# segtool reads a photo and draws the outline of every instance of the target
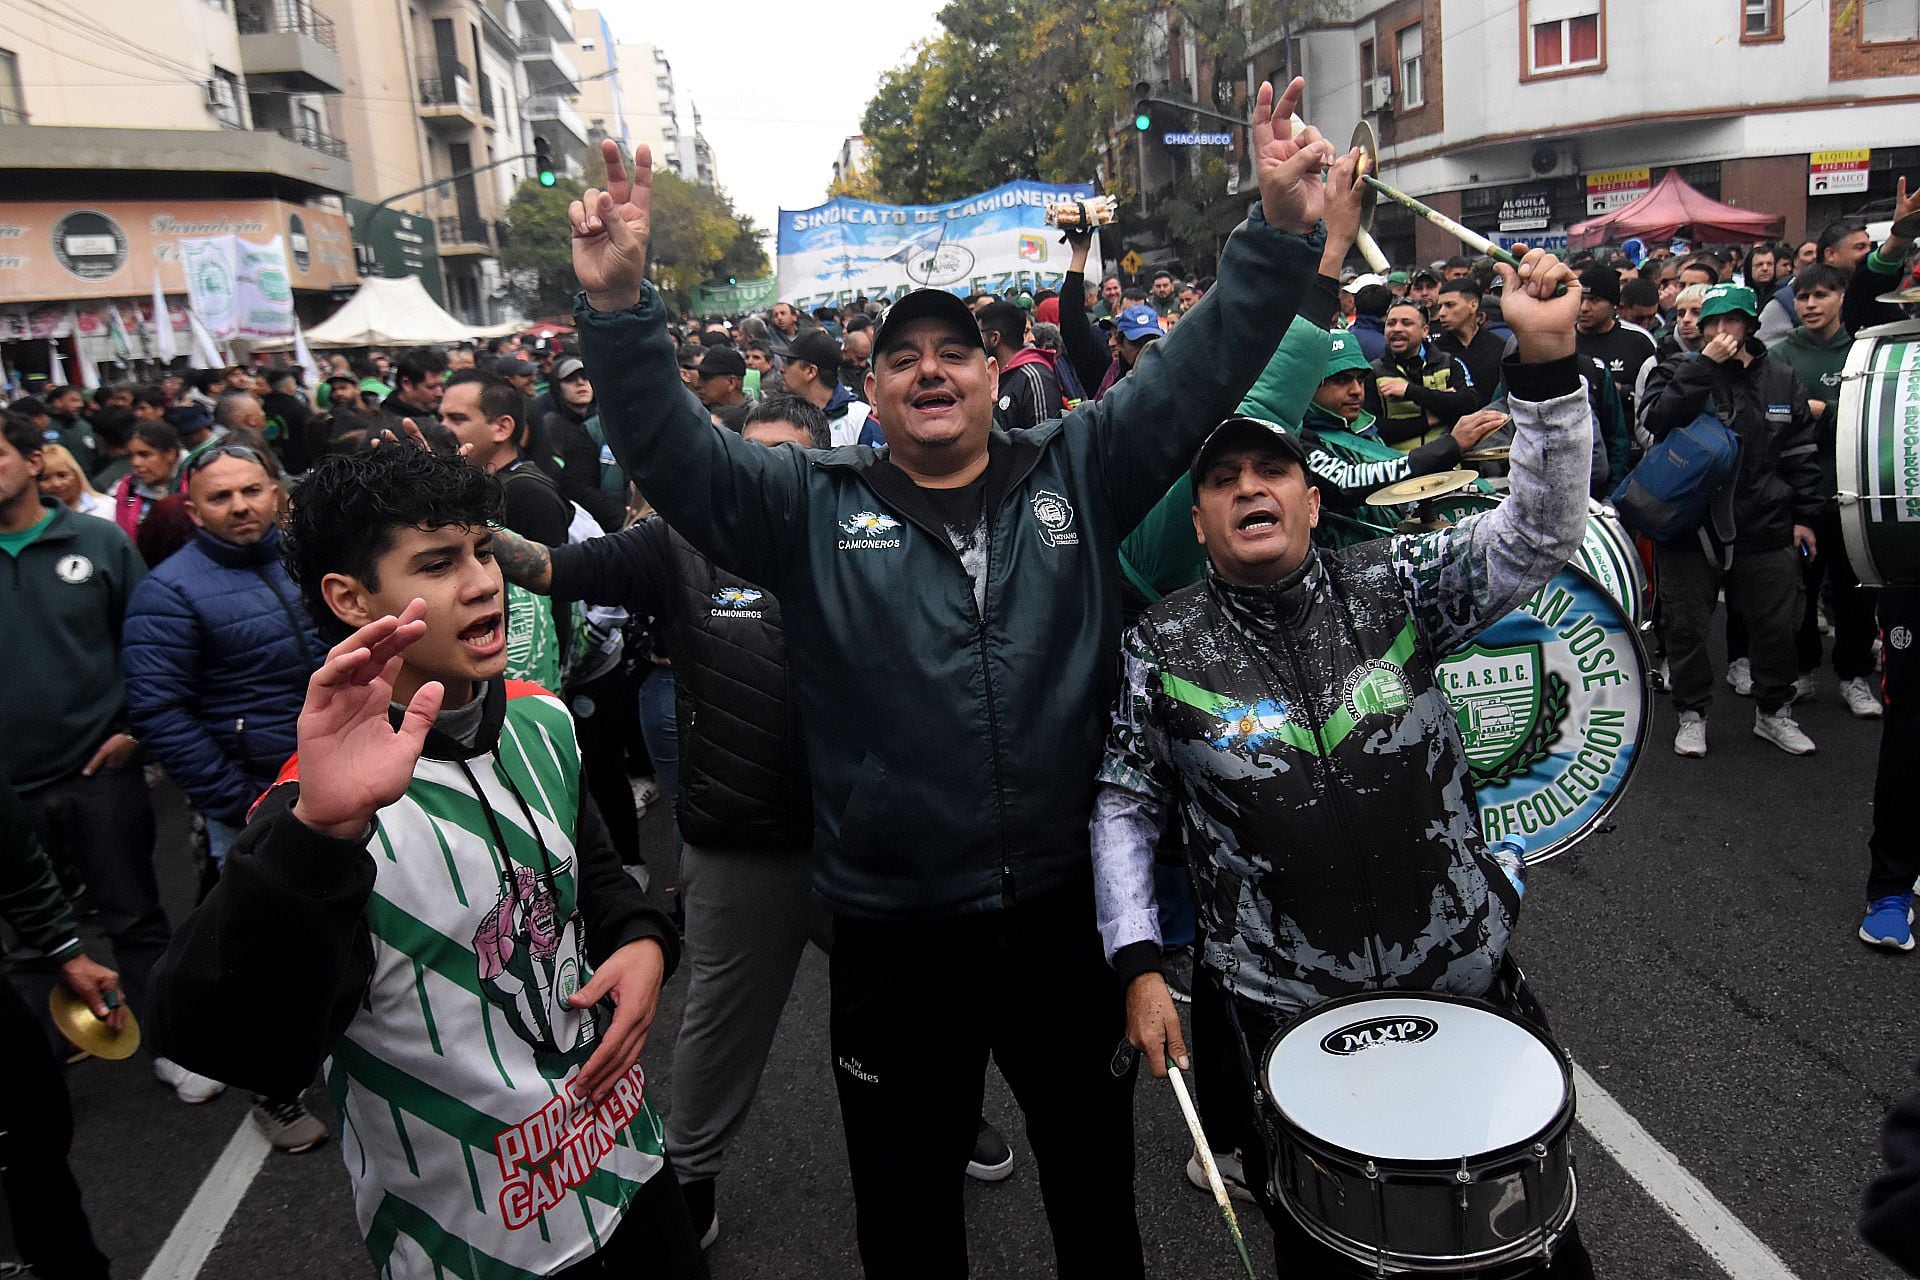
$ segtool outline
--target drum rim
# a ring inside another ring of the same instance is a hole
[[[1621,555],[1633,587],[1634,601],[1630,609],[1632,624],[1637,631],[1650,621],[1652,587],[1640,558],[1636,542],[1611,504],[1589,499],[1589,523],[1599,518],[1605,535]]]
[[[1577,846],[1599,829],[1626,793],[1633,774],[1642,762],[1642,746],[1650,735],[1654,704],[1648,673],[1649,667],[1645,643],[1637,623],[1628,617],[1625,633],[1631,648],[1642,691],[1640,713],[1636,722],[1633,754],[1618,784],[1593,813],[1570,834],[1558,842],[1528,849],[1523,856],[1524,866],[1533,867],[1560,855]],[[1571,573],[1607,601],[1625,618],[1628,610],[1596,579],[1571,559],[1559,571]],[[1478,820],[1482,788],[1470,787],[1475,802],[1476,826],[1486,838]],[[1441,662],[1451,656],[1441,655]]]
[[[1380,1170],[1384,1182],[1386,1168],[1414,1173],[1436,1173],[1500,1163],[1530,1152],[1534,1145],[1563,1137],[1577,1117],[1578,1093],[1570,1054],[1540,1028],[1482,998],[1451,993],[1387,989],[1341,996],[1302,1011],[1275,1032],[1261,1055],[1258,1089],[1270,1104],[1273,1115],[1288,1140],[1297,1140],[1338,1161],[1353,1161],[1356,1170],[1371,1162]],[[1564,1099],[1547,1125],[1527,1139],[1469,1156],[1440,1160],[1417,1160],[1386,1157],[1355,1151],[1306,1131],[1286,1114],[1270,1086],[1273,1055],[1281,1041],[1311,1018],[1347,1005],[1376,1002],[1386,998],[1424,1000],[1459,1005],[1487,1012],[1520,1028],[1549,1050],[1564,1080]]]
[[[1383,1263],[1395,1269],[1390,1274],[1458,1275],[1464,1269],[1480,1270],[1512,1266],[1525,1261],[1529,1253],[1544,1244],[1550,1257],[1557,1249],[1577,1220],[1580,1197],[1578,1173],[1569,1151],[1566,1196],[1540,1228],[1504,1248],[1471,1255],[1426,1255],[1366,1247],[1361,1243],[1311,1218],[1276,1186],[1276,1198],[1295,1223],[1313,1239],[1345,1260],[1372,1267]]]

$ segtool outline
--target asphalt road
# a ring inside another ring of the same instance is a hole
[[[1802,1280],[1896,1275],[1860,1242],[1854,1226],[1862,1187],[1878,1167],[1876,1131],[1883,1109],[1910,1087],[1920,1028],[1913,992],[1920,958],[1874,954],[1856,941],[1877,727],[1847,717],[1826,675],[1822,696],[1800,714],[1820,754],[1795,761],[1749,735],[1750,705],[1726,693],[1712,722],[1712,755],[1682,762],[1666,751],[1674,721],[1664,706],[1614,828],[1533,872],[1516,948],[1566,1047],[1606,1090]],[[717,1278],[857,1276],[851,1199],[827,1058],[825,962],[808,954],[756,1103],[720,1186],[721,1237],[709,1256]],[[237,1095],[189,1108],[152,1080],[144,1056],[123,1064],[88,1061],[68,1070],[78,1127],[73,1161],[117,1276],[141,1277],[248,1110]],[[210,1280],[368,1275],[336,1144],[304,1156],[269,1155],[199,1274]],[[1151,1274],[1232,1276],[1238,1269],[1210,1202],[1183,1180],[1188,1141],[1168,1086],[1143,1078],[1137,1093],[1139,1214]],[[1583,1231],[1603,1277],[1718,1277],[1727,1273],[1591,1140],[1579,1133]],[[1008,1182],[967,1190],[974,1275],[1016,1278],[1054,1274],[1034,1170],[1009,1095],[994,1079],[987,1111],[1011,1136],[1022,1163]],[[161,865],[172,911],[185,912],[192,893],[178,795],[163,789]],[[672,983],[644,1061],[655,1082],[667,1081],[684,977]],[[1272,1266],[1263,1225],[1248,1213],[1249,1238],[1263,1274]],[[665,824],[658,812],[646,819],[649,842],[658,842]],[[309,1102],[331,1119],[324,1094]]]

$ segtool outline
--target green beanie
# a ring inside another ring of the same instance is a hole
[[[1322,377],[1322,381],[1348,371],[1367,372],[1371,367],[1361,350],[1359,342],[1355,336],[1343,330],[1335,330],[1330,333],[1330,342],[1327,360]]]

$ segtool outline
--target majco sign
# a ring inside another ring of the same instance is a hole
[[[1636,631],[1620,604],[1586,572],[1570,565],[1526,601],[1437,666],[1438,682],[1455,707],[1486,840],[1515,836],[1525,840],[1527,863],[1536,863],[1563,851],[1598,826],[1621,792],[1648,727],[1645,662]]]

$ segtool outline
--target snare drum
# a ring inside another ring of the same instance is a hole
[[[1574,1219],[1578,1190],[1568,1137],[1576,1105],[1566,1054],[1530,1026],[1479,1001],[1426,993],[1372,993],[1321,1004],[1286,1027],[1266,1049],[1259,1084],[1261,1113],[1271,1138],[1270,1173],[1273,1196],[1313,1239],[1375,1275],[1481,1272],[1548,1260]]]
[[[1837,424],[1839,515],[1848,561],[1861,582],[1869,586],[1920,580],[1920,321],[1882,327],[1853,342],[1842,375]]]

